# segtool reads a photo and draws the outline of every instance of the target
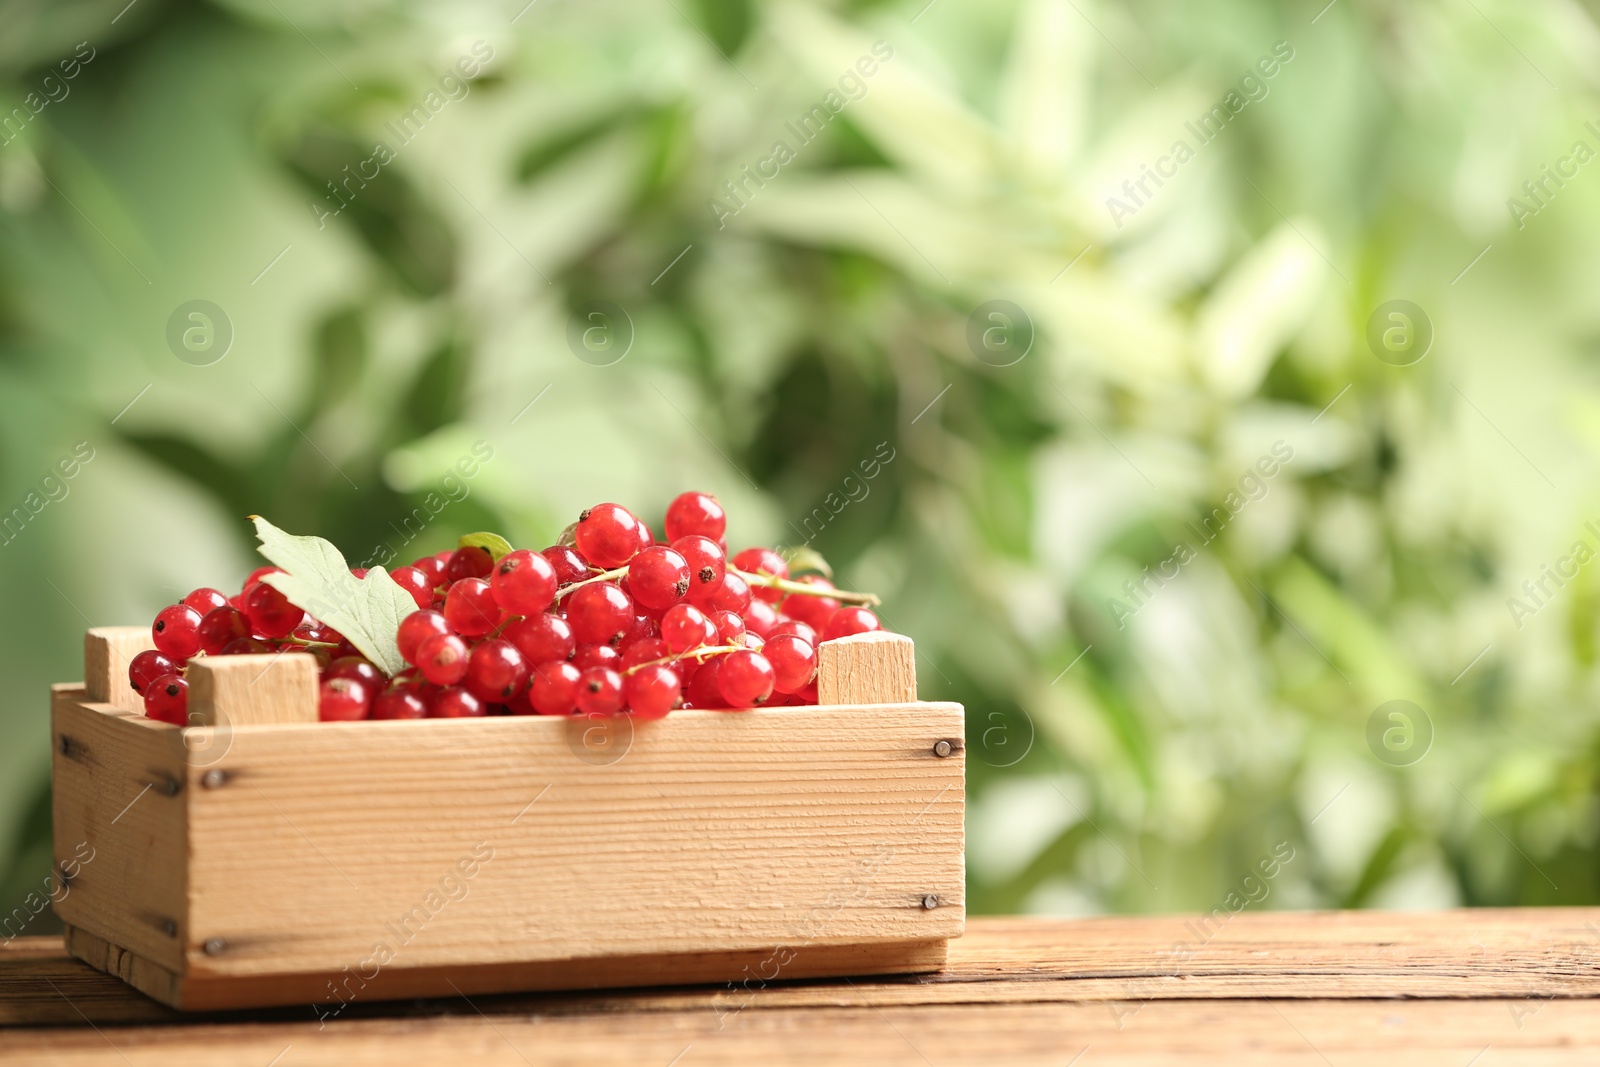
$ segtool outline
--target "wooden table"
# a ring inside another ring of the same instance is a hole
[[[497,997],[351,1006],[323,1025],[308,1007],[228,1016],[183,1017],[65,956],[57,938],[18,938],[0,953],[0,1063],[157,1065],[224,1064],[263,1067],[467,1062],[520,1067],[586,1063],[655,1067],[800,1064],[1029,1064],[1094,1067],[1104,1064],[1217,1063],[1232,1067],[1369,1064],[1458,1067],[1600,1063],[1600,909],[1530,909],[1416,913],[1243,913],[1220,924],[1184,916],[1068,920],[973,918],[943,973],[919,978],[782,983],[744,991],[725,987]]]

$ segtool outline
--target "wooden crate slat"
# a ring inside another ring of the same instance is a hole
[[[90,629],[85,635],[85,688],[89,702],[108,704],[127,710],[143,713],[143,700],[130,686],[127,674],[130,661],[141,652],[154,647],[151,629],[147,627],[107,627]]]

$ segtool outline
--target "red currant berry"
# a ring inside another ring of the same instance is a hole
[[[193,591],[184,598],[182,602],[198,611],[203,617],[213,610],[228,605],[228,598],[218,590],[206,586]]]
[[[586,510],[580,517],[575,533],[576,548],[590,562],[604,569],[618,568],[627,563],[641,549],[638,521],[627,509],[617,504],[603,503]]]
[[[349,721],[365,719],[370,709],[371,699],[369,687],[359,679],[350,677],[336,677],[322,682],[319,694],[319,720],[324,721]]]
[[[746,632],[746,625],[744,620],[735,612],[723,610],[713,612],[708,616],[716,627],[717,633],[716,642],[726,645],[738,643]]]
[[[769,640],[773,637],[786,634],[798,637],[814,647],[820,642],[816,630],[809,624],[798,620],[780,617],[778,623],[765,635]]]
[[[512,624],[503,632],[503,636],[514,644],[529,664],[538,664],[550,660],[565,661],[572,657],[576,645],[571,629],[566,620],[556,615],[546,613],[534,615]]]
[[[426,717],[428,710],[428,704],[415,690],[404,687],[391,689],[381,695],[373,702],[370,717],[378,720],[399,719],[420,719]]]
[[[152,680],[143,695],[145,710],[148,717],[179,726],[187,726],[187,706],[188,682],[176,673],[161,676]]]
[[[877,618],[870,610],[860,607],[842,607],[835,611],[829,619],[821,635],[823,642],[860,633],[881,630],[881,624]]]
[[[495,566],[491,580],[491,589],[497,601],[506,612],[516,615],[534,616],[544,612],[551,606],[558,585],[555,569],[543,555],[527,550],[519,550],[506,555]]]
[[[254,570],[247,578],[243,586],[243,594],[246,594],[266,576],[275,573],[284,573],[282,568],[274,566],[264,566]]]
[[[661,625],[662,636],[673,653],[682,653],[712,642],[716,636],[716,626],[701,610],[689,604],[679,604],[670,609],[663,617]]]
[[[807,623],[815,630],[822,631],[834,611],[840,607],[840,602],[831,597],[796,594],[787,597],[780,603],[780,611],[791,618]],[[832,591],[833,584],[817,575],[807,575],[795,580]]]
[[[565,600],[567,620],[578,643],[611,643],[625,635],[633,625],[635,614],[632,601],[615,582],[606,581],[580,587]]]
[[[378,668],[363,656],[349,656],[334,659],[323,673],[323,682],[342,677],[363,682],[371,693],[380,693],[387,684],[386,678]]]
[[[765,639],[754,633],[748,631],[740,635],[736,643],[748,649],[758,652],[762,652],[766,644]]]
[[[790,703],[798,706],[809,705],[817,705],[819,702],[817,682],[814,680],[805,687],[790,696]]]
[[[493,595],[490,584],[481,578],[467,577],[452,584],[446,597],[443,615],[453,630],[462,636],[474,637],[484,635],[495,629],[502,617],[502,612]]]
[[[788,566],[781,556],[772,550],[766,548],[754,547],[743,550],[732,559],[733,566],[746,573],[767,575],[782,579],[788,577]],[[754,595],[760,599],[774,604],[780,601],[784,594],[778,589],[751,583]]]
[[[433,556],[425,556],[415,561],[411,567],[423,574],[428,581],[428,586],[430,590],[445,583],[445,562]]]
[[[631,642],[641,639],[660,636],[659,625],[656,619],[646,615],[637,615],[617,646],[619,649]]]
[[[563,545],[556,545],[545,549],[541,553],[554,569],[559,585],[564,586],[583,579],[589,576],[589,569],[585,560],[570,547]]]
[[[678,675],[666,665],[656,665],[643,668],[624,677],[623,690],[624,701],[635,717],[643,719],[655,719],[663,717],[679,704],[681,696],[681,684]]]
[[[643,550],[629,563],[628,580],[630,594],[645,607],[659,610],[667,608],[684,599],[690,588],[689,564],[683,555],[670,547],[652,546]]]
[[[750,586],[736,574],[728,571],[718,584],[698,587],[691,595],[691,603],[705,611],[729,611],[740,614],[747,609],[752,599]]]
[[[653,533],[648,525],[641,519],[636,519],[636,529],[640,552],[657,544]]]
[[[578,646],[572,661],[573,665],[581,671],[594,667],[607,667],[617,669],[621,656],[617,649],[607,644],[586,644]]]
[[[570,715],[575,708],[581,671],[571,663],[553,660],[536,666],[532,673],[529,691],[529,701],[534,710],[541,715]]]
[[[672,653],[666,642],[658,636],[631,641],[622,647],[620,660],[614,669],[623,670],[636,666],[668,658]]]
[[[487,713],[483,702],[466,689],[458,686],[450,686],[436,695],[429,708],[429,717],[436,718],[469,717],[481,717]]]
[[[778,623],[778,616],[774,607],[764,599],[753,599],[743,614],[743,619],[747,630],[765,638]]]
[[[364,580],[371,569],[364,567],[358,567],[356,568],[350,568],[350,573],[358,580]]]
[[[664,526],[666,538],[670,542],[675,542],[681,537],[699,535],[720,542],[725,534],[726,518],[724,510],[713,496],[698,492],[686,492],[674,499],[667,509]]]
[[[144,694],[148,685],[156,679],[168,674],[177,674],[179,666],[169,657],[157,650],[146,650],[135,656],[129,664],[128,676],[130,685],[136,693]]]
[[[262,654],[274,653],[275,649],[267,643],[254,637],[245,637],[232,640],[217,654],[226,656],[239,655]]]
[[[444,581],[451,584],[470,578],[487,579],[494,567],[493,557],[489,550],[480,546],[466,546],[458,549],[450,555],[444,570]]]
[[[157,649],[177,661],[187,660],[200,651],[201,645],[198,631],[203,618],[193,607],[181,603],[164,608],[158,615],[152,627],[152,636]]]
[[[520,652],[511,642],[501,639],[484,641],[471,651],[465,685],[473,695],[486,702],[503,703],[517,696],[527,685],[529,670],[527,662]]]
[[[441,613],[429,610],[420,610],[409,615],[400,623],[397,633],[397,644],[402,657],[409,663],[415,665],[419,662],[418,653],[423,642],[431,637],[452,632],[449,623]]]
[[[793,635],[785,634],[771,637],[767,642],[762,652],[771,664],[775,673],[774,691],[785,694],[795,693],[811,682],[816,673],[818,660],[814,646]]]
[[[745,650],[723,656],[717,681],[720,693],[732,708],[750,708],[765,703],[772,693],[775,679],[774,668],[763,654]]]
[[[717,710],[727,708],[728,703],[721,693],[718,683],[723,657],[717,655],[696,667],[693,674],[685,683],[684,696],[685,703],[697,709],[706,709]],[[685,661],[679,666],[687,666],[691,661]]]
[[[417,652],[417,665],[423,677],[433,685],[452,686],[460,682],[466,675],[469,663],[469,651],[466,642],[459,636],[449,633],[432,636],[423,641]]]
[[[390,577],[411,596],[418,608],[428,608],[432,601],[433,581],[424,572],[413,566],[402,566],[389,573]]]
[[[207,613],[197,629],[197,637],[201,650],[210,655],[219,655],[234,640],[252,637],[251,626],[248,617],[242,612],[226,604]]]
[[[618,714],[623,706],[623,683],[621,675],[608,667],[593,667],[581,672],[577,688],[577,710],[585,715],[606,716]]]
[[[720,544],[715,541],[700,535],[692,535],[674,541],[671,547],[684,557],[689,567],[691,583],[690,596],[697,590],[720,583],[725,573],[726,555]]]
[[[283,593],[264,582],[257,582],[245,596],[245,610],[255,634],[270,639],[287,637],[300,625],[305,617],[305,612],[291,603]]]

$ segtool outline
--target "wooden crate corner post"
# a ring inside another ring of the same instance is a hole
[[[883,631],[872,631],[824,642],[818,646],[818,702],[822,705],[894,704],[918,702],[914,643],[909,636]]]
[[[235,726],[316,722],[318,718],[318,669],[315,657],[304,653],[278,653],[199,658],[191,662],[188,671],[189,690],[188,716],[190,726]]]
[[[126,711],[143,712],[143,700],[132,688],[128,680],[129,663],[140,653],[155,647],[150,627],[102,627],[88,629],[84,644],[85,666],[85,697],[90,703],[108,704]]]

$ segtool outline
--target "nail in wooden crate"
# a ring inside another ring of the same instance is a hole
[[[126,681],[126,662],[149,644],[149,629],[108,628],[88,632],[85,686],[57,685],[52,692],[55,859],[70,888],[58,904],[70,953],[174,1007],[200,1010],[308,1003],[322,1016],[354,1001],[499,992],[727,982],[750,988],[779,979],[936,971],[964,927],[964,711],[958,704],[917,701],[912,642],[901,635],[866,634],[820,645],[820,707],[677,712],[654,722],[532,716],[449,720],[316,722],[316,664],[304,654],[199,658],[190,667],[190,728],[150,721]]]

